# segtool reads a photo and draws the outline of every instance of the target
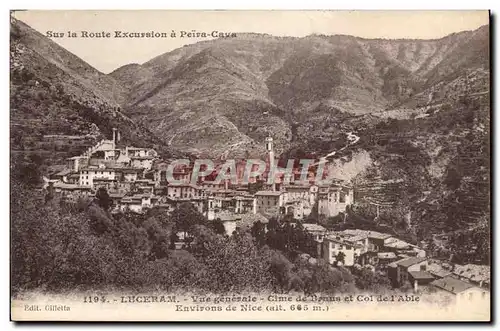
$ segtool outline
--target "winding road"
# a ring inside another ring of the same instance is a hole
[[[322,157],[321,156],[319,161],[313,164],[313,166],[314,166],[328,162],[327,158],[333,157],[338,152],[340,152],[344,150],[350,146],[355,144],[359,141],[360,137],[356,135],[352,132],[348,132],[347,134],[347,138],[348,142],[345,146],[338,150],[333,151]]]

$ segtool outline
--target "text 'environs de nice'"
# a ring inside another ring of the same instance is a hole
[[[208,32],[193,30],[188,31],[182,30],[179,31],[173,30],[169,32],[149,31],[138,31],[140,32],[118,30],[112,31],[88,31],[84,30],[80,31],[55,31],[49,30],[44,34],[49,38],[139,38],[137,39],[144,38],[230,38],[238,36],[233,32],[226,32],[214,30]]]

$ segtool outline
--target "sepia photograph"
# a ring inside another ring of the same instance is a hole
[[[12,321],[186,321],[367,322],[404,321],[491,322],[491,136],[490,11],[470,11],[197,10],[11,10],[10,17],[10,317]]]

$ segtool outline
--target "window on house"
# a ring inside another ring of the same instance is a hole
[[[340,192],[339,201],[339,202],[343,203],[347,200],[345,198],[345,194],[344,192]]]
[[[424,264],[422,265],[420,265],[420,271],[426,271],[426,265]]]

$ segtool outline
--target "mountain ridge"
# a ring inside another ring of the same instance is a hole
[[[187,111],[198,113],[204,111],[223,113],[223,119],[239,117],[228,109],[234,106],[233,100],[239,98],[243,105],[249,100],[259,100],[262,109],[253,114],[254,118],[259,115],[273,113],[285,113],[284,123],[276,119],[271,120],[285,127],[277,142],[278,148],[286,149],[292,139],[285,133],[291,131],[290,123],[303,120],[302,112],[306,114],[322,103],[352,114],[377,113],[411,104],[413,96],[433,88],[443,74],[460,76],[461,72],[444,61],[449,56],[458,56],[453,51],[475,38],[481,42],[489,38],[487,25],[474,30],[455,33],[441,38],[429,40],[407,40],[369,39],[343,35],[295,37],[278,37],[267,35],[263,38],[256,34],[232,38],[211,40],[185,46],[158,56],[140,65],[135,65],[127,80],[117,76],[120,68],[109,74],[129,87],[129,97],[124,106],[124,112],[149,125],[152,131],[162,135],[175,146],[182,149],[198,143],[189,139],[177,140],[183,136],[176,128],[166,127],[164,122],[154,122],[159,118],[182,118],[182,114]],[[239,138],[256,146],[263,142],[265,134],[252,135],[244,126],[235,125],[240,133],[234,132]],[[247,150],[238,150],[237,156],[246,152],[263,153],[262,149],[246,146]],[[475,67],[488,68],[488,60],[479,60]],[[218,157],[227,150],[212,150],[212,156]],[[211,153],[206,149],[194,148],[192,152]],[[231,132],[229,125],[219,124]],[[470,51],[466,49],[461,52],[467,56]],[[437,70],[441,63],[443,70]],[[197,84],[196,90],[190,87]],[[271,126],[268,131],[277,129]],[[147,74],[137,73],[141,70]]]
[[[64,158],[78,154],[97,141],[111,136],[112,128],[116,127],[121,131],[124,142],[142,145],[161,145],[161,141],[146,128],[137,124],[122,112],[120,107],[125,91],[119,82],[95,69],[77,56],[69,52],[19,20],[11,17],[10,46],[10,106],[11,144],[12,158],[24,158],[27,154],[36,155],[47,166],[64,163]],[[176,154],[173,150],[164,149],[164,155]]]

